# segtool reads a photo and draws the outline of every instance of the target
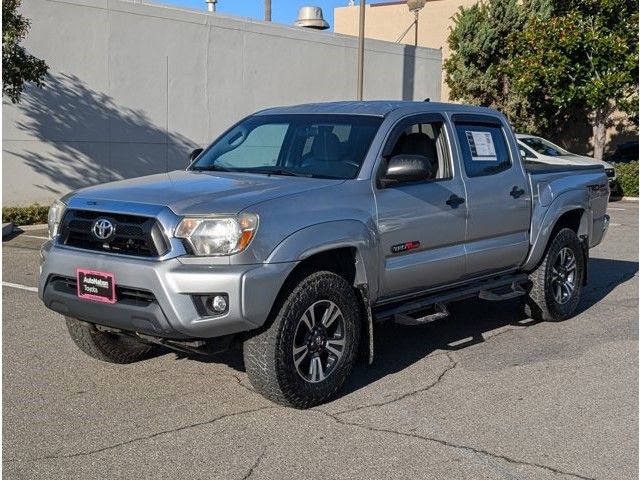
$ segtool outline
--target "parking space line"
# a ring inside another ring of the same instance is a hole
[[[47,237],[38,236],[25,234],[21,234],[20,237],[32,238],[37,239],[45,240],[49,240],[49,238]]]
[[[37,293],[38,289],[36,287],[32,287],[24,285],[7,282],[3,281],[2,284],[4,286],[28,291]]]
[[[608,206],[608,210],[625,211],[627,210],[625,208],[609,207]]]

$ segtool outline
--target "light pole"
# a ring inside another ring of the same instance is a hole
[[[415,33],[414,40],[414,46],[418,47],[418,30],[419,12],[424,6],[427,0],[407,0],[407,4],[409,11],[414,13],[414,23],[415,27],[414,32]]]
[[[364,43],[365,21],[365,0],[360,0],[359,11],[359,28],[358,49],[357,72],[357,100],[363,100],[363,79],[364,57]]]

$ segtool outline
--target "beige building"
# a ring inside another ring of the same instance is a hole
[[[414,45],[415,39],[414,13],[409,11],[406,1],[366,4],[365,37],[370,38]],[[422,47],[441,48],[443,53],[443,59],[447,59],[449,52],[447,41],[454,14],[462,7],[468,7],[474,4],[479,0],[427,0],[425,5],[419,12],[417,45]],[[353,6],[339,7],[334,9],[334,31],[338,33],[357,36],[358,32],[359,8],[357,4]],[[444,72],[442,80],[442,101],[448,101],[448,89],[444,82]]]

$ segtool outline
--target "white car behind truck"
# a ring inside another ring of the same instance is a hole
[[[602,166],[609,180],[610,187],[613,188],[617,180],[614,166],[605,161],[582,155],[575,154],[568,151],[544,138],[538,136],[526,134],[515,134],[522,154],[526,161],[530,161],[544,163],[553,165]]]

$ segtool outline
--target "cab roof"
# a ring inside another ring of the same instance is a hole
[[[483,107],[450,103],[425,101],[421,102],[413,101],[379,101],[346,101],[313,103],[271,108],[260,111],[255,115],[290,114],[336,114],[363,115],[384,117],[393,111],[401,109],[406,113],[419,113],[448,111],[462,113],[472,113],[497,114],[495,110]]]

